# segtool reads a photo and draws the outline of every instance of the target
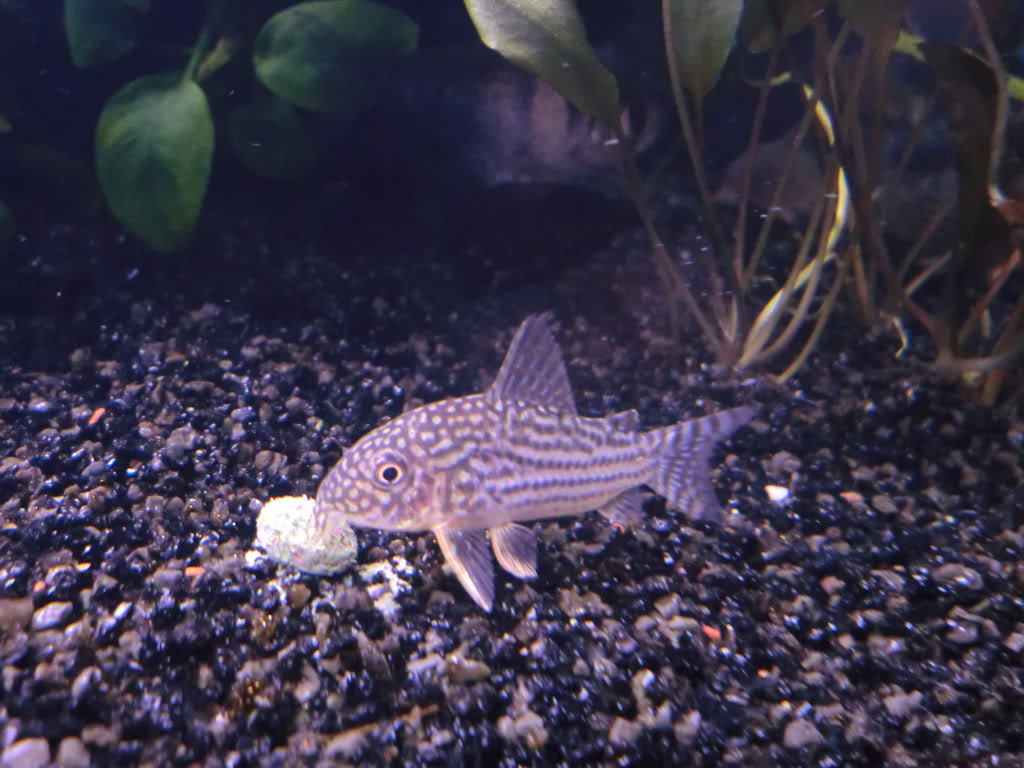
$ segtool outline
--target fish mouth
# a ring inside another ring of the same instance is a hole
[[[354,528],[390,531],[399,531],[420,530],[419,517],[415,511],[399,514],[389,514],[385,511],[372,509],[349,513],[347,509],[334,508],[329,511],[325,527],[342,522]]]
[[[354,527],[374,527],[371,523],[367,524],[366,515],[352,514],[346,506],[330,500],[323,501],[317,499],[314,508],[314,514],[318,521],[317,534],[321,536],[327,536],[343,525]]]

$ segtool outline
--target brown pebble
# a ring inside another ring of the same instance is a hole
[[[846,582],[832,575],[828,575],[821,579],[820,583],[823,591],[830,596],[840,593],[846,585]]]
[[[674,723],[673,727],[673,731],[677,741],[682,745],[689,745],[696,737],[700,729],[702,722],[702,716],[698,710],[691,710],[683,714],[681,718]]]
[[[654,602],[654,607],[663,618],[669,619],[679,614],[681,606],[681,599],[677,593],[670,593],[658,599]]]
[[[892,499],[888,496],[879,494],[872,497],[871,504],[876,510],[884,514],[895,514],[899,511],[898,507]]]
[[[26,627],[33,616],[33,606],[31,598],[13,598],[0,600],[0,632],[10,633],[17,629]]]
[[[613,721],[609,728],[608,739],[610,745],[621,748],[630,746],[639,738],[643,731],[643,725],[636,721],[626,719],[622,717],[616,717]]]
[[[472,682],[479,682],[487,678],[491,672],[491,668],[484,662],[476,659],[466,658],[461,652],[456,651],[446,657],[446,671],[449,678],[457,683]]]
[[[297,609],[301,608],[307,604],[312,594],[309,588],[304,584],[300,582],[295,582],[289,586],[288,593],[288,600],[289,604],[292,609]]]

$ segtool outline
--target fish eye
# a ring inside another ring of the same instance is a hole
[[[374,470],[374,479],[381,487],[392,487],[399,483],[403,478],[405,474],[405,466],[399,457],[391,455],[384,458],[377,464]]]

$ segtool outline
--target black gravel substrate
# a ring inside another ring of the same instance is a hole
[[[52,279],[89,288],[49,312],[7,317],[0,374],[0,762],[5,768],[43,766],[467,765],[1024,766],[1024,492],[1021,488],[1024,425],[963,404],[953,388],[894,358],[893,338],[863,338],[860,326],[841,318],[797,379],[785,387],[714,374],[695,337],[682,354],[658,342],[665,320],[643,239],[632,231],[586,259],[488,262],[489,284],[468,289],[457,264],[438,255],[383,250],[356,256],[254,223],[214,236],[224,222],[208,222],[193,265],[131,269],[138,252],[69,229],[23,248],[84,259],[77,283],[59,271]],[[636,406],[649,427],[745,402],[759,405],[760,417],[719,451],[715,482],[721,498],[738,513],[727,527],[692,525],[651,499],[644,531],[621,533],[596,516],[541,524],[540,578],[530,584],[500,575],[494,613],[482,614],[448,573],[430,536],[360,532],[359,568],[335,578],[313,578],[274,564],[251,551],[256,514],[271,496],[315,493],[319,481],[350,442],[412,404],[475,391],[487,385],[520,318],[541,308],[554,310],[581,412],[597,415]]]

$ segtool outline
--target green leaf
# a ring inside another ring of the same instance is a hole
[[[142,20],[141,12],[148,10],[148,0],[64,0],[64,25],[71,58],[75,65],[81,68],[96,67],[113,61],[125,54],[135,45]]]
[[[896,43],[899,33],[907,0],[838,0],[837,7],[839,12],[861,36],[870,41],[887,57],[888,53]]]
[[[0,200],[0,253],[6,250],[13,241],[16,231],[16,227],[15,220],[12,213],[6,204]]]
[[[267,88],[293,104],[312,111],[356,113],[364,107],[374,93],[375,85],[391,66],[414,51],[418,41],[418,26],[403,13],[367,0],[318,0],[298,4],[280,12],[267,21],[258,33],[254,48],[254,66],[258,77]]]
[[[602,64],[587,40],[584,27],[572,0],[464,0],[482,42],[513,63],[543,78],[577,108],[608,126],[617,126],[619,122],[619,94],[615,78]]]
[[[743,9],[743,0],[668,0],[674,57],[683,86],[695,100],[701,98],[715,86],[730,52]]]
[[[236,106],[229,119],[229,130],[233,148],[243,163],[256,174],[280,181],[291,181],[304,175],[313,167],[319,156],[316,145],[305,129],[294,108],[282,99],[272,95],[256,98],[252,103]]]
[[[82,218],[90,218],[98,212],[100,205],[100,191],[94,171],[85,164],[46,145],[36,144],[17,147],[13,157],[29,182],[46,197],[64,209]]]
[[[741,36],[747,43],[748,50],[752,52],[763,52],[772,48],[780,35],[785,38],[801,30],[818,10],[820,0],[748,0],[740,24]]]
[[[182,80],[179,74],[165,74],[142,77],[126,85],[109,100],[101,113],[96,132],[96,159],[100,185],[113,212],[126,228],[154,249],[168,251],[186,244],[197,220],[209,175],[214,143],[214,129],[206,98],[200,87],[190,80]]]

